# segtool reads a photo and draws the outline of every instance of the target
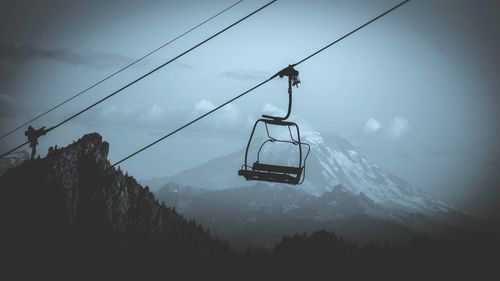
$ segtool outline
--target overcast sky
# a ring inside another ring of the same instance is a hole
[[[499,141],[500,37],[499,1],[447,1],[413,0],[393,13],[298,67],[302,83],[295,93],[294,113],[316,130],[323,132],[334,132],[347,139],[371,160],[418,187],[448,202],[484,213],[498,211],[500,159]],[[180,125],[258,83],[285,66],[297,61],[396,4],[393,0],[359,1],[305,1],[282,0],[162,70],[54,131],[40,140],[41,152],[53,144],[65,145],[87,132],[99,131],[111,144],[110,159],[114,162]],[[230,5],[237,0],[135,1],[1,0],[0,8],[0,126],[4,132],[81,90]],[[138,178],[171,175],[213,158],[241,149],[246,143],[251,124],[266,107],[286,107],[286,81],[277,79],[187,130],[124,163],[121,167]],[[264,4],[263,0],[245,0],[230,11],[80,98],[34,123],[35,126],[50,126],[174,56]],[[24,140],[22,130],[0,142],[2,152]]]

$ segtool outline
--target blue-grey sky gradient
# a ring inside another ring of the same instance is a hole
[[[347,139],[371,160],[420,188],[448,202],[482,213],[498,211],[500,155],[499,142],[500,22],[498,1],[413,0],[405,6],[300,66],[302,83],[295,93],[294,113],[318,131],[335,132]],[[40,152],[53,145],[66,145],[84,133],[98,131],[111,143],[110,159],[116,161],[210,108],[249,88],[290,63],[294,62],[339,37],[397,3],[393,0],[359,1],[312,1],[282,0],[169,66],[41,139]],[[22,0],[0,2],[0,129],[4,132],[74,94],[230,5],[235,0],[143,1],[103,1]],[[286,107],[286,81],[276,80],[180,134],[127,161],[121,167],[138,178],[171,175],[211,159],[240,149],[245,145],[252,123],[265,106]],[[50,126],[174,56],[264,4],[266,0],[246,0],[233,9],[84,96],[36,122],[34,126]],[[0,142],[3,151],[24,140],[22,130]]]

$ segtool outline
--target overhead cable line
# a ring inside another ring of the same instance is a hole
[[[272,0],[251,13],[233,23],[225,28],[214,34],[192,47],[173,58],[152,70],[129,83],[124,86],[83,109],[51,127],[44,131],[47,133],[55,129],[78,116],[88,110],[108,99],[124,90],[143,79],[166,66],[174,61],[178,59],[214,38],[245,20],[277,1],[278,0]],[[10,153],[15,150],[10,150],[10,151],[1,155],[0,158],[4,157]],[[18,148],[23,146],[21,144]]]
[[[221,11],[186,31],[164,44],[157,48],[151,51],[139,58],[125,66],[88,87],[67,99],[52,107],[44,112],[21,124],[0,136],[0,140],[10,135],[16,131],[33,122],[69,102],[85,93],[108,80],[129,68],[144,60],[146,58],[157,52],[191,32],[205,24],[244,1],[245,0],[240,0],[227,7]]]
[[[140,153],[150,147],[167,138],[176,133],[189,126],[210,114],[218,110],[228,104],[240,98],[263,85],[272,80],[276,76],[273,76],[248,90],[233,98],[220,105],[213,109],[200,116],[180,127],[166,135],[162,137],[150,144],[129,155],[128,156],[113,164],[112,166],[115,166]]]
[[[296,63],[291,66],[296,66],[302,63],[316,55],[320,53],[326,49],[339,42],[356,32],[370,24],[386,15],[396,9],[410,1],[411,0],[407,0],[402,2],[381,14],[369,21],[350,32],[346,34],[338,39],[320,49]]]
[[[112,167],[116,166],[134,156],[180,131],[207,116],[227,105],[232,102],[244,96],[272,80],[291,67],[296,66],[306,61],[330,47],[346,38],[356,32],[391,12],[410,1],[411,0],[407,0],[402,2],[381,14],[369,21],[350,32],[315,52],[294,64],[290,65],[262,82],[242,93],[225,102],[220,105],[189,122],[162,137],[131,154],[113,164],[112,163]]]

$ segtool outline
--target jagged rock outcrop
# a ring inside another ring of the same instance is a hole
[[[2,228],[0,240],[3,254],[9,253],[10,257],[41,259],[56,258],[61,260],[78,257],[80,259],[119,258],[123,260],[188,259],[230,255],[226,244],[214,239],[197,224],[193,221],[188,221],[171,208],[159,203],[147,187],[140,186],[135,179],[112,167],[107,159],[109,144],[103,141],[99,134],[93,133],[84,136],[76,142],[64,148],[51,148],[45,158],[25,162],[0,176],[0,221]]]

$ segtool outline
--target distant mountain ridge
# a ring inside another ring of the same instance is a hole
[[[346,238],[362,242],[377,240],[389,240],[395,243],[403,244],[416,235],[424,233],[429,235],[446,236],[448,232],[465,227],[473,227],[486,228],[485,222],[453,210],[430,215],[397,208],[378,203],[362,193],[356,194],[339,184],[331,190],[317,196],[303,190],[282,185],[273,185],[257,182],[250,186],[215,190],[210,190],[173,183],[168,183],[154,193],[156,197],[170,206],[174,206],[179,213],[194,218],[220,237],[229,240],[231,246],[244,248],[250,245],[256,247],[273,247],[283,236],[305,231],[312,232],[322,229],[334,232]]]
[[[390,238],[396,242],[403,242],[424,229],[434,228],[431,221],[424,217],[413,220],[411,224],[405,224],[412,216],[407,213],[394,214],[392,211],[377,204],[365,196],[354,194],[340,185],[318,197],[304,191],[280,186],[270,186],[260,183],[251,186],[212,191],[170,183],[155,192],[156,197],[167,204],[175,207],[177,211],[189,217],[194,217],[218,236],[229,240],[232,246],[244,248],[249,245],[256,247],[271,247],[280,240],[283,235],[291,235],[306,231],[310,232],[322,229],[327,229],[350,239],[365,241],[376,239],[384,240]],[[399,215],[398,220],[389,220],[389,215]],[[413,226],[416,222],[420,224],[418,228]]]
[[[19,165],[24,161],[30,157],[29,153],[24,150],[17,150],[8,155],[7,155],[0,159],[0,175],[4,173],[6,171]]]
[[[376,203],[395,210],[401,210],[429,215],[434,215],[447,212],[455,208],[435,198],[412,186],[403,180],[372,163],[358,152],[344,139],[334,134],[323,136],[318,132],[304,132],[301,138],[311,145],[311,152],[307,161],[306,170],[306,178],[303,184],[299,186],[288,186],[288,188],[297,188],[318,196],[333,189],[336,185],[340,184],[355,194],[362,194]],[[244,151],[243,149],[234,153],[214,159],[198,166],[180,173],[169,178],[170,182],[212,190],[218,190],[253,184],[238,176],[237,171],[243,163]],[[283,163],[293,162],[296,154],[286,150],[268,152],[274,162]],[[282,184],[268,184],[272,186],[279,186]],[[265,148],[263,154],[267,153]]]

